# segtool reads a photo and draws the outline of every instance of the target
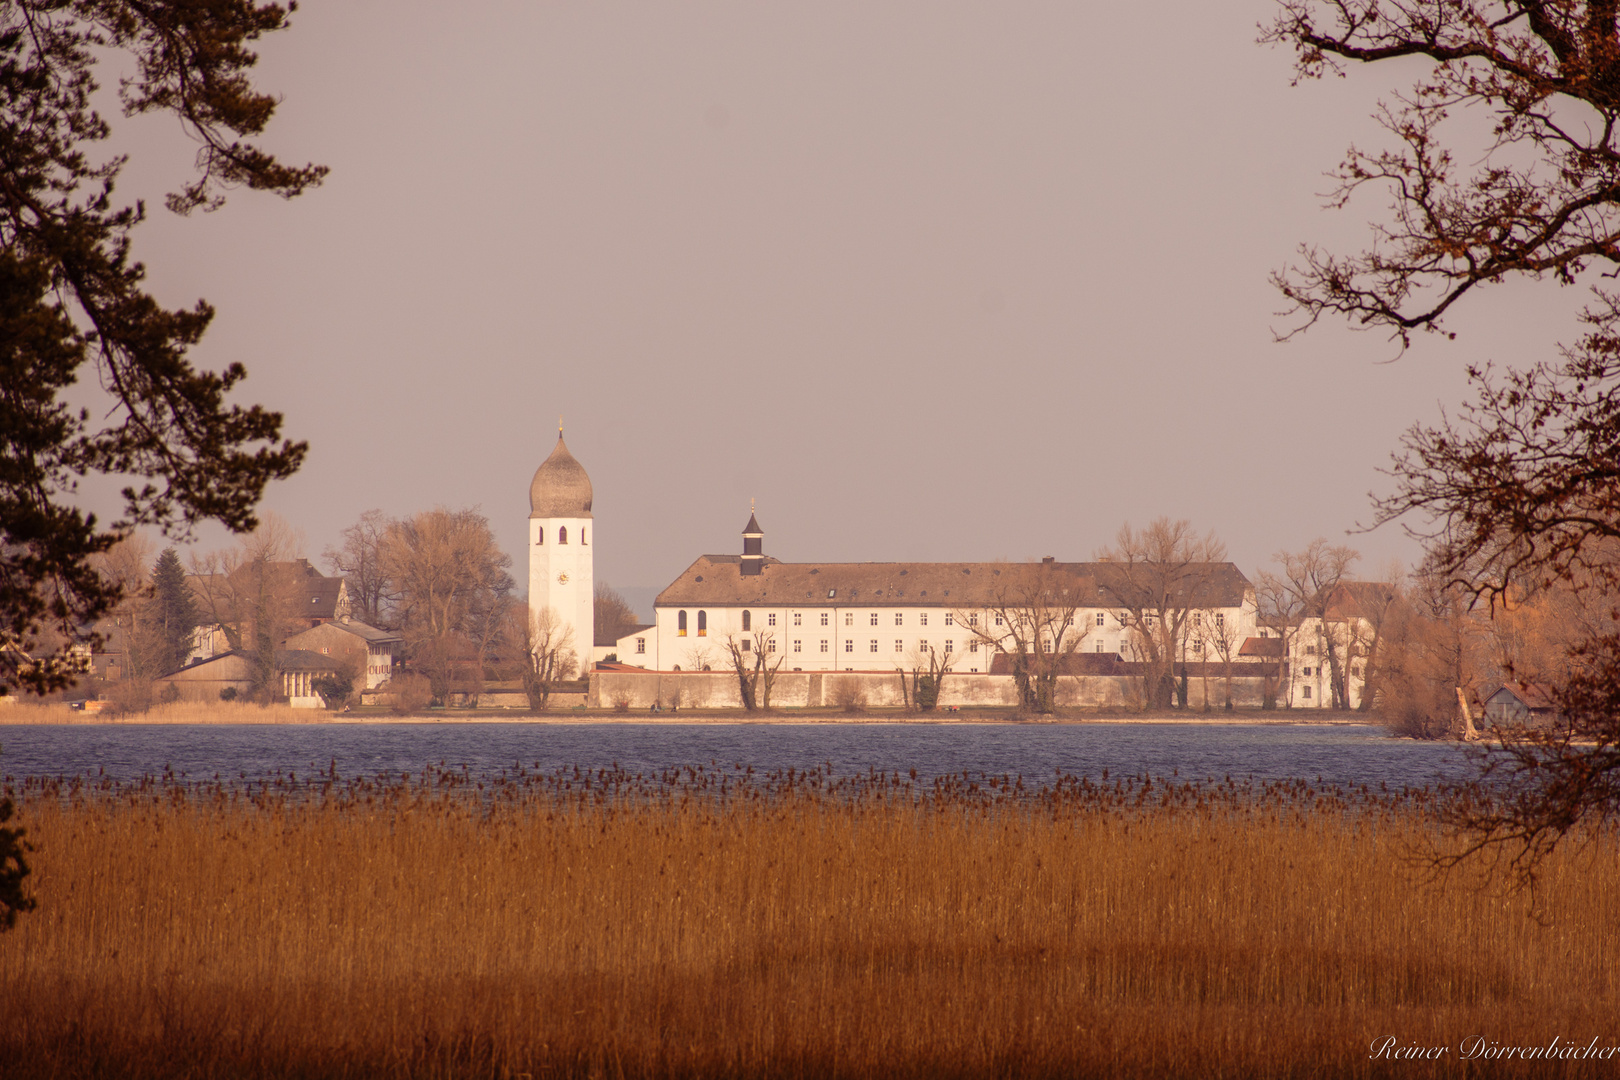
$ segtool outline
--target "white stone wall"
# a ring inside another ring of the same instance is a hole
[[[708,672],[593,672],[585,702],[591,708],[613,708],[621,703],[631,711],[648,712],[656,701],[664,709],[741,709],[738,680],[731,671]],[[858,686],[869,708],[896,708],[905,705],[899,674],[892,672],[781,672],[774,679],[771,704],[773,709],[808,708],[838,710],[840,684],[848,679]],[[1141,678],[1129,676],[1088,676],[1060,678],[1057,701],[1062,706],[1136,708],[1142,704]],[[1017,702],[1016,684],[1010,675],[949,675],[944,679],[939,706],[1014,708]],[[1238,675],[1233,681],[1234,705],[1255,708],[1262,703],[1262,678]],[[1209,679],[1210,707],[1220,710],[1225,700],[1225,680]],[[1203,681],[1195,677],[1189,684],[1189,708],[1203,708]]]

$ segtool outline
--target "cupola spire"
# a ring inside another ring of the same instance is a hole
[[[762,571],[764,558],[762,548],[763,533],[757,522],[753,500],[750,499],[750,518],[743,532],[743,552],[741,558],[741,574],[745,576],[758,576]]]

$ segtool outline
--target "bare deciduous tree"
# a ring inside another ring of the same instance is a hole
[[[634,631],[639,624],[636,614],[622,594],[604,582],[595,583],[593,600],[595,631],[599,638],[609,638],[615,642]]]
[[[544,711],[557,684],[572,679],[579,669],[572,628],[551,608],[533,612],[525,605],[514,605],[507,613],[507,650],[523,660],[522,683],[533,713]]]
[[[745,711],[769,710],[771,695],[776,675],[785,658],[774,651],[774,635],[769,631],[762,630],[740,636],[728,635],[727,651],[739,685],[739,693]]]
[[[953,669],[957,653],[941,653],[928,643],[920,643],[905,655],[906,667],[900,671],[902,697],[909,708],[919,712],[931,712],[937,707],[946,677]],[[956,621],[963,626],[983,645],[984,639],[975,630],[982,613],[957,612],[955,616]],[[908,670],[910,677],[909,687],[906,680]]]
[[[508,570],[512,561],[499,547],[485,517],[475,510],[437,508],[388,524],[381,549],[382,564],[392,590],[397,594],[400,627],[415,667],[429,678],[435,697],[447,705],[452,690],[463,689],[476,693],[482,687],[486,664],[513,582]]]
[[[1005,566],[984,609],[964,609],[953,613],[954,621],[992,653],[1007,654],[1022,711],[1049,714],[1056,710],[1058,683],[1069,658],[1076,652],[1090,631],[1078,613],[1092,601],[1092,582],[1055,563],[1045,561]]]
[[[1287,598],[1289,608],[1311,622],[1313,644],[1318,646],[1326,659],[1333,709],[1349,708],[1346,657],[1339,636],[1329,624],[1329,607],[1336,589],[1346,578],[1351,567],[1360,557],[1358,552],[1346,546],[1331,544],[1319,537],[1300,552],[1281,551],[1272,556],[1280,568],[1273,582]]]
[[[323,559],[329,570],[345,579],[350,600],[356,609],[354,613],[361,621],[372,626],[392,628],[389,612],[396,599],[383,563],[383,548],[390,522],[380,510],[374,509],[362,513],[357,521],[340,533],[340,544],[323,551]]]
[[[120,598],[107,614],[105,621],[117,634],[107,635],[117,643],[122,679],[148,680],[162,674],[161,668],[167,652],[161,626],[152,607],[152,590],[149,569],[152,562],[152,545],[143,533],[133,532],[122,537],[105,552],[92,558],[92,563]]]
[[[1340,170],[1336,206],[1369,184],[1389,192],[1395,213],[1364,252],[1344,257],[1303,249],[1302,265],[1277,276],[1307,326],[1326,313],[1390,329],[1404,342],[1411,328],[1435,329],[1450,306],[1471,291],[1517,276],[1571,282],[1589,268],[1620,265],[1620,29],[1615,2],[1524,0],[1284,0],[1262,40],[1293,45],[1301,78],[1314,78],[1347,63],[1389,63],[1420,72],[1417,86],[1381,111],[1396,148],[1369,154],[1352,149]],[[1477,397],[1458,420],[1411,429],[1396,465],[1397,492],[1379,504],[1380,523],[1417,511],[1439,587],[1509,602],[1555,583],[1620,593],[1620,565],[1609,554],[1620,535],[1620,300],[1601,290],[1583,318],[1590,331],[1557,361],[1540,361],[1528,370],[1470,369]],[[1504,732],[1500,752],[1486,754],[1483,786],[1471,789],[1456,820],[1473,838],[1469,851],[1508,845],[1527,872],[1580,822],[1620,814],[1620,628],[1597,626],[1564,649],[1566,680],[1553,688],[1566,722],[1559,732]],[[1468,130],[1488,133],[1467,146]]]
[[[1212,531],[1199,535],[1188,521],[1160,517],[1139,531],[1123,524],[1112,547],[1099,553],[1098,560],[1108,565],[1099,568],[1099,601],[1114,611],[1116,619],[1129,631],[1131,648],[1144,666],[1143,689],[1145,702],[1149,708],[1168,708],[1176,691],[1174,665],[1179,658],[1184,662],[1192,611],[1208,607],[1215,573],[1226,557],[1225,548]]]
[[[230,647],[247,657],[251,666],[251,697],[266,703],[279,693],[276,651],[285,638],[300,627],[299,616],[304,609],[304,565],[298,560],[303,548],[302,537],[277,515],[266,512],[258,528],[241,538],[235,547],[192,559],[193,580],[198,590],[202,617],[220,628]]]

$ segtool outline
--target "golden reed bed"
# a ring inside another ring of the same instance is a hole
[[[1620,1046],[1620,850],[1611,834],[1553,859],[1534,898],[1489,887],[1477,871],[1435,882],[1402,860],[1431,837],[1422,798],[1329,797],[1302,786],[1201,789],[1067,783],[1042,795],[1000,784],[914,785],[903,776],[830,785],[823,776],[760,778],[721,770],[652,779],[576,774],[473,784],[453,773],[365,783],[303,777],[256,788],[26,786],[20,793],[40,907],[0,940],[0,1077],[544,1077],[1616,1076],[1620,1059],[1459,1064],[1460,1044]],[[1448,1048],[1438,1059],[1392,1058],[1415,1046]]]

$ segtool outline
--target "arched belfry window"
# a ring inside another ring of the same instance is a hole
[[[707,624],[706,615],[706,611],[700,610],[697,614],[697,636],[706,636]]]
[[[567,530],[566,526],[559,528],[559,535],[558,544],[568,544]]]
[[[688,623],[687,614],[685,610],[678,611],[677,622],[677,628],[678,636],[687,636]]]
[[[582,526],[580,530],[580,545],[588,545],[587,534],[587,527]]]
[[[746,610],[742,614],[742,629],[745,633],[751,631],[751,612]]]
[[[536,545],[544,545],[544,529],[542,525],[536,531]]]

